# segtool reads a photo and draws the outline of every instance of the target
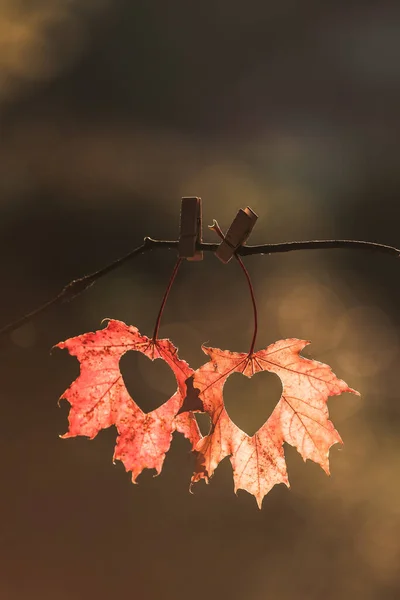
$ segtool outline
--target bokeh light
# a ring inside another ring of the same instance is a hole
[[[53,297],[67,282],[99,268],[138,246],[145,235],[172,240],[178,235],[180,196],[202,196],[205,241],[218,241],[206,227],[215,217],[225,232],[239,207],[251,206],[260,216],[249,243],[331,238],[367,239],[400,247],[399,76],[399,7],[389,0],[357,3],[239,2],[196,3],[137,0],[0,0],[0,240],[1,320],[3,325]],[[291,490],[277,485],[266,498],[261,513],[245,491],[234,495],[230,459],[223,460],[210,484],[187,491],[194,464],[188,443],[176,433],[161,476],[144,473],[135,487],[121,465],[111,465],[116,433],[112,427],[93,440],[57,438],[67,429],[68,405],[56,401],[79,372],[78,361],[53,347],[58,341],[101,327],[102,318],[120,318],[150,336],[176,253],[152,251],[125,265],[70,302],[58,306],[12,334],[1,344],[0,441],[2,456],[0,599],[79,600],[133,596],[153,600],[218,598],[261,600],[393,600],[400,597],[399,370],[399,262],[383,255],[350,250],[312,251],[244,258],[254,285],[259,314],[258,349],[282,338],[296,337],[312,341],[302,354],[330,365],[336,374],[363,394],[330,398],[329,413],[345,443],[331,448],[331,477],[289,447],[285,447]],[[253,336],[253,313],[246,281],[234,260],[225,266],[207,252],[202,262],[182,264],[164,314],[159,335],[170,338],[194,369],[205,361],[202,344],[245,353]],[[260,376],[250,381],[234,379],[225,388],[232,415],[246,427],[257,428],[272,408],[280,389]],[[132,393],[157,402],[170,393],[171,380],[149,362],[130,366]]]

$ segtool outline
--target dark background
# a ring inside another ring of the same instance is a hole
[[[364,239],[399,246],[399,190],[400,12],[398,2],[228,1],[199,2],[150,0],[1,0],[0,7],[0,232],[1,322],[5,324],[56,294],[70,280],[95,270],[140,244],[145,235],[173,240],[178,234],[180,196],[201,195],[206,225],[215,217],[226,230],[239,207],[250,205],[260,216],[250,242],[255,243],[321,238]],[[362,392],[361,399],[347,394],[329,400],[330,413],[346,444],[331,450],[331,477],[286,447],[291,490],[279,485],[268,494],[260,512],[253,498],[242,490],[235,497],[229,460],[222,462],[209,486],[199,484],[192,496],[187,489],[193,466],[188,444],[176,435],[160,478],[144,472],[135,487],[121,465],[111,465],[115,430],[104,431],[94,440],[57,438],[67,430],[68,404],[56,400],[78,374],[78,363],[65,352],[50,349],[60,340],[101,327],[103,317],[121,318],[150,336],[175,253],[154,251],[131,262],[73,301],[57,307],[1,341],[0,436],[2,466],[0,572],[0,599],[65,600],[124,598],[168,599],[201,598],[390,600],[400,598],[400,403],[399,339],[400,263],[391,257],[355,250],[324,250],[248,258],[260,312],[259,348],[286,336],[313,340],[306,354],[331,365],[337,375]],[[194,369],[204,362],[201,343],[245,352],[252,335],[251,306],[245,281],[234,261],[225,266],[208,254],[202,263],[184,263],[172,292],[159,334],[171,338]],[[232,377],[226,387],[226,403],[232,418],[250,434],[267,418],[280,395],[275,376],[264,373],[249,381]],[[129,354],[122,368],[128,387],[144,410],[151,410],[174,390],[174,381],[166,366]],[[203,238],[216,241],[211,231]]]

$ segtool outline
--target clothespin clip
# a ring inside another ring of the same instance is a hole
[[[203,259],[203,252],[196,249],[196,245],[202,242],[202,215],[201,198],[197,197],[183,197],[181,203],[180,230],[180,235],[178,249],[179,257],[194,261]]]
[[[240,246],[244,245],[250,234],[259,216],[249,207],[239,210],[228,231],[215,254],[224,263],[228,263]]]

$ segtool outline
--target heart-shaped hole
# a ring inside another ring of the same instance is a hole
[[[124,383],[131,397],[144,413],[148,413],[156,409],[167,401],[177,391],[177,382],[173,372],[166,362],[160,359],[153,361],[141,352],[133,351],[129,351],[121,357],[119,364]]]
[[[280,379],[276,374],[264,371],[257,373],[250,379],[239,373],[233,373],[226,382],[223,391],[225,407],[231,420],[249,436],[253,436],[258,430],[268,419],[275,408],[282,394],[282,384]]]

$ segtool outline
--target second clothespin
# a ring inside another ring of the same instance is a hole
[[[240,246],[244,244],[248,238],[259,216],[249,207],[239,210],[228,231],[215,254],[224,263],[228,263]]]
[[[201,198],[197,197],[183,197],[181,203],[180,232],[178,251],[180,257],[193,261],[203,260],[203,252],[197,249],[197,245],[202,242],[202,213]]]

